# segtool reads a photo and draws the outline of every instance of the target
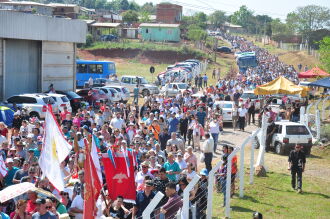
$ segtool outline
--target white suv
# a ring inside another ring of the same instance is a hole
[[[40,118],[45,118],[45,113],[47,109],[47,104],[51,104],[54,114],[58,114],[58,108],[53,98],[44,94],[19,94],[21,95],[17,95],[9,97],[6,102],[7,106],[12,107],[15,103],[17,107],[24,108],[26,109],[28,114],[32,117],[34,116]]]
[[[270,145],[271,148],[275,148],[275,152],[278,154],[286,154],[290,152],[290,150],[294,149],[295,145],[298,144],[302,145],[304,151],[306,155],[310,155],[312,144],[312,135],[309,129],[303,124],[287,121],[289,120],[283,120],[281,121],[275,122],[275,131],[272,138]],[[257,147],[259,147],[259,141],[261,137],[261,131],[257,136]]]
[[[59,111],[63,112],[64,111],[64,107],[67,107],[67,111],[70,112],[72,112],[72,108],[69,100],[66,96],[61,94],[48,93],[45,95],[52,97],[54,99],[55,103],[57,106],[59,110]]]
[[[118,85],[113,85],[109,86],[105,86],[105,88],[111,88],[116,90],[119,94],[121,99],[120,100],[121,102],[126,103],[127,103],[130,97],[130,93],[128,89],[126,87]]]

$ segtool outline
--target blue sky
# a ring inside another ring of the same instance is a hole
[[[241,5],[245,5],[256,14],[266,14],[274,18],[279,18],[283,20],[285,19],[287,13],[294,11],[298,7],[307,5],[312,4],[329,7],[330,9],[330,0],[229,0],[167,0],[152,0],[154,4],[166,1],[171,3],[178,4],[183,6],[185,15],[189,15],[199,11],[202,11],[208,14],[212,13],[215,10],[221,10],[226,11],[228,15],[237,10],[238,10]],[[151,2],[151,0],[134,0],[139,4],[142,4],[146,2]]]

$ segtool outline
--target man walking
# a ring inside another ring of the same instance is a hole
[[[203,80],[203,84],[204,88],[207,87],[208,76],[205,74],[204,73]]]
[[[245,109],[244,104],[242,104],[238,110],[239,117],[238,120],[239,125],[239,129],[244,132],[245,124],[245,120],[247,112],[246,107]]]
[[[138,105],[139,90],[139,85],[136,85],[136,86],[133,91],[134,91],[134,102],[133,100],[134,104]]]
[[[212,168],[212,162],[214,146],[214,140],[211,138],[209,133],[206,133],[205,136],[206,140],[204,141],[203,146],[204,160],[207,171],[210,172]]]
[[[301,150],[302,148],[302,146],[298,144],[296,144],[295,149],[290,152],[288,160],[289,163],[288,170],[291,170],[291,174],[292,178],[291,180],[292,188],[296,190],[297,190],[298,194],[302,192],[302,173],[304,172],[306,160],[305,153]],[[296,180],[298,185],[296,186]]]

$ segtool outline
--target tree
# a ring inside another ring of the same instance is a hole
[[[138,20],[139,15],[136,11],[130,10],[126,11],[122,13],[122,18],[124,22],[131,23],[137,22],[139,19]]]
[[[282,21],[278,18],[276,19],[274,19],[271,23],[272,34],[274,35],[285,34],[289,35],[293,34],[293,30],[289,28],[289,27],[286,23],[280,22]]]
[[[258,24],[256,19],[253,15],[253,11],[249,10],[244,4],[243,6],[241,6],[239,10],[235,12],[234,13],[231,17],[231,23],[239,25],[246,29],[247,31],[251,33],[255,33],[256,32],[256,28]]]
[[[146,2],[140,9],[140,11],[146,11],[150,13],[151,14],[155,14],[156,12],[156,8],[153,4],[152,2]]]
[[[287,22],[289,26],[293,28],[299,33],[301,33],[310,46],[311,44],[310,37],[312,32],[319,29],[330,27],[330,9],[328,8],[315,5],[307,5],[309,6],[302,7],[298,7],[296,11],[292,12],[287,15]]]
[[[120,3],[120,9],[123,10],[128,10],[129,8],[129,4],[128,0],[121,0]]]
[[[319,42],[320,60],[322,64],[322,67],[328,72],[330,72],[330,37],[328,36],[326,37],[324,37],[322,41]]]
[[[198,25],[193,24],[188,27],[188,30],[187,35],[188,39],[195,41],[197,41],[206,40],[207,34],[207,32],[199,27]]]
[[[224,24],[226,20],[226,16],[224,11],[216,10],[218,11],[213,12],[208,18],[208,19],[213,26],[218,27],[223,24]]]
[[[193,16],[195,21],[197,22],[198,26],[199,26],[203,29],[206,29],[207,23],[206,24],[207,20],[207,15],[203,12],[199,12],[197,13]]]
[[[106,0],[95,0],[95,7],[96,9],[100,9],[105,8],[105,6],[107,2]]]
[[[146,23],[150,22],[150,16],[149,18],[150,14],[148,11],[143,11],[141,12],[140,13],[140,17],[139,22],[144,23]]]
[[[139,6],[136,2],[132,1],[130,2],[129,3],[129,10],[139,11],[140,9],[140,4]]]

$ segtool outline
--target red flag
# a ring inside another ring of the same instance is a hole
[[[84,168],[85,172],[84,174],[85,180],[84,201],[84,211],[83,215],[84,219],[86,219],[95,218],[96,212],[96,202],[100,194],[101,189],[102,187],[95,167],[90,153],[90,147],[87,143],[86,146],[86,156],[84,164]]]
[[[134,169],[132,153],[128,153],[128,160],[121,151],[114,156],[110,159],[108,154],[103,154],[102,160],[105,172],[108,189],[108,193],[111,199],[114,200],[120,195],[129,200],[135,200],[136,196],[136,190],[134,176]],[[129,173],[129,177],[127,173],[127,162],[129,162]]]

